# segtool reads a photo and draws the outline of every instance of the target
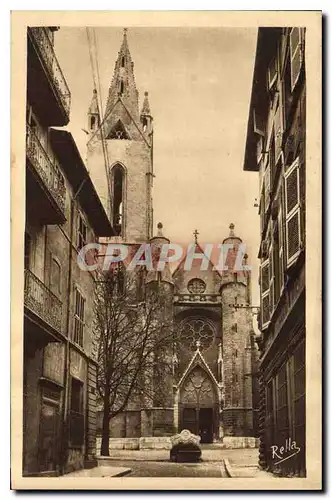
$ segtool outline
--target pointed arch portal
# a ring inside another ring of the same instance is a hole
[[[189,373],[185,379],[180,390],[180,423],[181,429],[187,429],[196,435],[200,435],[202,444],[212,442],[217,432],[216,418],[218,413],[217,409],[218,405],[218,400],[213,381],[208,372],[197,364]]]

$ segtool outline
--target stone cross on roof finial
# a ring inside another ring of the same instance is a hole
[[[198,238],[199,233],[196,228],[193,233],[195,239],[195,243],[196,245],[198,241],[197,240],[197,236]]]
[[[197,340],[196,343],[197,350],[199,350],[199,349],[201,345],[201,344],[200,340]]]
[[[232,222],[229,226],[230,232],[229,236],[231,236],[229,237],[235,236],[234,230],[235,226]]]

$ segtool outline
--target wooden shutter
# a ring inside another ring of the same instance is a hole
[[[279,294],[281,296],[284,286],[284,276],[283,245],[283,228],[282,213],[282,209],[281,202],[279,206],[278,219],[278,237],[279,259],[279,264],[278,268],[279,276],[279,283],[280,287]],[[281,195],[280,198],[281,200]]]
[[[264,132],[265,128],[264,120],[260,114],[257,109],[254,108],[253,111],[253,123],[254,133],[255,133],[261,136],[264,136]]]
[[[269,300],[269,304],[270,318],[272,315],[274,310],[275,304],[275,296],[274,298],[275,290],[275,279],[274,266],[273,249],[273,245],[271,244],[269,251]]]
[[[301,249],[301,238],[300,215],[300,193],[299,170],[299,158],[297,158],[285,175],[285,195],[286,217],[286,257],[287,267],[290,266],[297,257]]]
[[[290,34],[290,50],[291,72],[291,87],[292,91],[293,91],[299,78],[300,73],[302,64],[302,58],[301,35],[301,28],[292,28]]]
[[[265,213],[268,210],[270,202],[270,188],[271,190],[270,181],[270,165],[268,165],[265,171],[264,180],[264,197]]]
[[[282,102],[280,98],[279,100],[276,109],[274,120],[275,145],[275,160],[276,164],[282,151],[283,130],[282,121]]]
[[[270,318],[270,304],[269,306],[270,286],[270,281],[269,258],[261,264],[261,270],[260,268],[261,276],[260,280],[261,294],[261,328],[264,329],[268,326]]]
[[[274,57],[270,63],[268,69],[268,86],[269,90],[271,89],[276,82],[277,81],[278,69],[278,64],[277,57]]]

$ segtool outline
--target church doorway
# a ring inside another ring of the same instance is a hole
[[[205,370],[200,366],[196,366],[187,376],[180,392],[180,412],[181,420],[180,424],[181,430],[186,429],[195,434],[201,436],[201,443],[212,443],[217,430],[215,423],[216,412],[215,414],[216,401],[215,392],[211,378]]]
[[[182,430],[186,429],[193,433],[193,434],[201,436],[201,443],[213,443],[213,427],[214,415],[213,408],[192,408],[184,407],[182,413]]]

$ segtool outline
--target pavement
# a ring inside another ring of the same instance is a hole
[[[197,463],[174,463],[169,461],[169,450],[110,450],[110,457],[98,457],[98,467],[76,471],[66,475],[66,477],[119,477],[123,476],[134,477],[186,477],[251,478],[266,477],[273,478],[273,475],[259,469],[258,464],[258,448],[248,449],[249,448],[240,449],[227,449],[216,446],[202,445],[202,460]]]
[[[119,466],[117,463],[117,466],[104,465],[91,468],[92,469],[83,469],[69,473],[62,477],[121,477],[129,474],[133,471],[127,466]]]
[[[202,462],[220,462],[227,458],[231,464],[236,464],[240,466],[257,466],[258,462],[258,448],[227,449],[209,445],[202,445]],[[162,461],[169,461],[169,457],[170,451],[163,449],[158,450],[154,449],[144,450],[110,450],[110,457],[99,457],[98,460],[100,465],[103,460],[129,461],[151,461],[155,462]]]

